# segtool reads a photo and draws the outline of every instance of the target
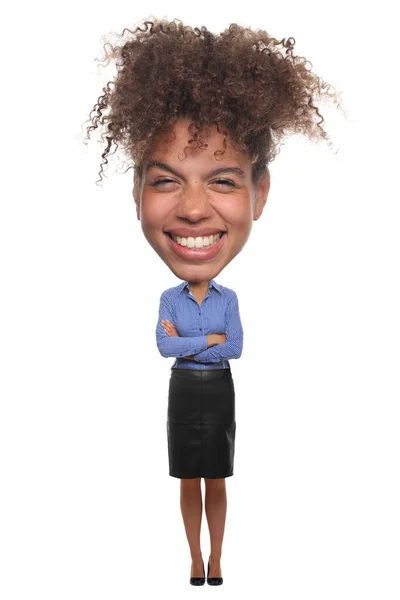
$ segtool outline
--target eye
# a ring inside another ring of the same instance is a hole
[[[230,180],[224,179],[217,179],[219,180],[214,180],[213,184],[214,183],[216,183],[220,185],[226,185],[232,187],[236,187],[235,183]]]
[[[168,185],[168,184],[172,184],[177,183],[176,181],[168,178],[163,178],[161,179],[155,180],[151,185],[154,187],[164,187]],[[210,183],[215,184],[231,187],[236,187],[236,185],[233,181],[226,179],[217,179]]]
[[[172,183],[176,183],[174,180],[165,178],[163,179],[159,179],[153,182],[151,185],[155,187],[163,187],[164,184]]]

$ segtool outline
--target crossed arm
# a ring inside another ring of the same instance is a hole
[[[181,357],[199,362],[218,362],[225,359],[237,358],[241,357],[243,342],[243,331],[240,319],[237,296],[235,294],[230,301],[226,313],[226,332],[214,333],[208,335],[189,337],[181,337],[173,323],[173,312],[167,300],[162,298],[160,302],[160,313],[156,331],[157,345],[163,357]]]
[[[206,336],[207,340],[207,347],[211,347],[226,342],[226,334],[210,334]],[[168,320],[161,320],[161,324],[166,334],[170,337],[180,337],[174,325]],[[186,359],[194,360],[194,355],[183,356]]]

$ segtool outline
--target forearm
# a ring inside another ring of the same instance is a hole
[[[157,336],[157,344],[160,354],[164,357],[183,357],[196,354],[208,348],[206,336],[184,337],[176,337],[178,336],[169,337],[168,335],[159,333]]]
[[[226,336],[217,336],[219,341],[224,340],[222,343],[218,343],[213,347],[209,347],[203,351],[194,354],[194,360],[200,362],[219,362],[223,360],[236,359],[240,357],[242,353],[243,343],[243,330],[240,322],[235,328],[228,328]]]
[[[208,348],[208,342],[205,335],[185,337],[180,337],[175,328],[174,335],[168,335],[163,326],[169,324],[173,326],[176,319],[173,308],[164,293],[160,300],[159,316],[156,328],[156,341],[159,352],[164,357],[181,357],[189,355],[193,355]]]
[[[219,341],[221,337],[221,334],[217,333],[211,333],[206,336],[207,340],[207,348],[211,348],[211,346],[215,346],[220,343]],[[190,356],[186,356],[182,357],[188,360],[194,360],[194,355],[199,353],[197,352],[196,352],[193,354],[188,355]]]
[[[240,317],[238,302],[236,294],[234,294],[226,310],[226,341],[215,346],[207,349],[194,355],[194,360],[200,362],[218,362],[222,360],[226,360],[239,358],[242,354],[243,340],[243,330]]]
[[[224,343],[216,345],[215,347],[209,348],[194,355],[194,360],[198,362],[219,362],[223,360],[235,359],[240,358],[242,351],[242,339],[230,339]]]
[[[224,336],[220,334],[209,334],[206,336],[207,340],[207,346],[208,348],[212,347],[221,343],[221,339],[226,336]],[[184,356],[185,359],[194,360],[194,354],[188,356]],[[197,354],[199,353],[194,353]]]

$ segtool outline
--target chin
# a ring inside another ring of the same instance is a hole
[[[181,264],[174,262],[169,262],[165,261],[167,265],[174,275],[183,281],[198,282],[209,281],[212,279],[216,278],[226,265],[224,264],[214,264],[210,263],[208,264]]]
[[[209,281],[217,277],[241,250],[244,243],[234,248],[227,246],[216,256],[212,259],[206,260],[186,260],[178,257],[172,252],[169,246],[154,240],[147,238],[147,240],[162,260],[176,277],[183,281],[200,282]],[[165,241],[163,236],[162,242]]]

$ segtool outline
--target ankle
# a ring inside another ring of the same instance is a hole
[[[219,563],[221,560],[221,554],[210,554],[209,558],[209,562],[212,563]]]
[[[191,559],[193,563],[199,563],[203,562],[203,559],[202,554],[198,554],[194,555],[191,555]]]

